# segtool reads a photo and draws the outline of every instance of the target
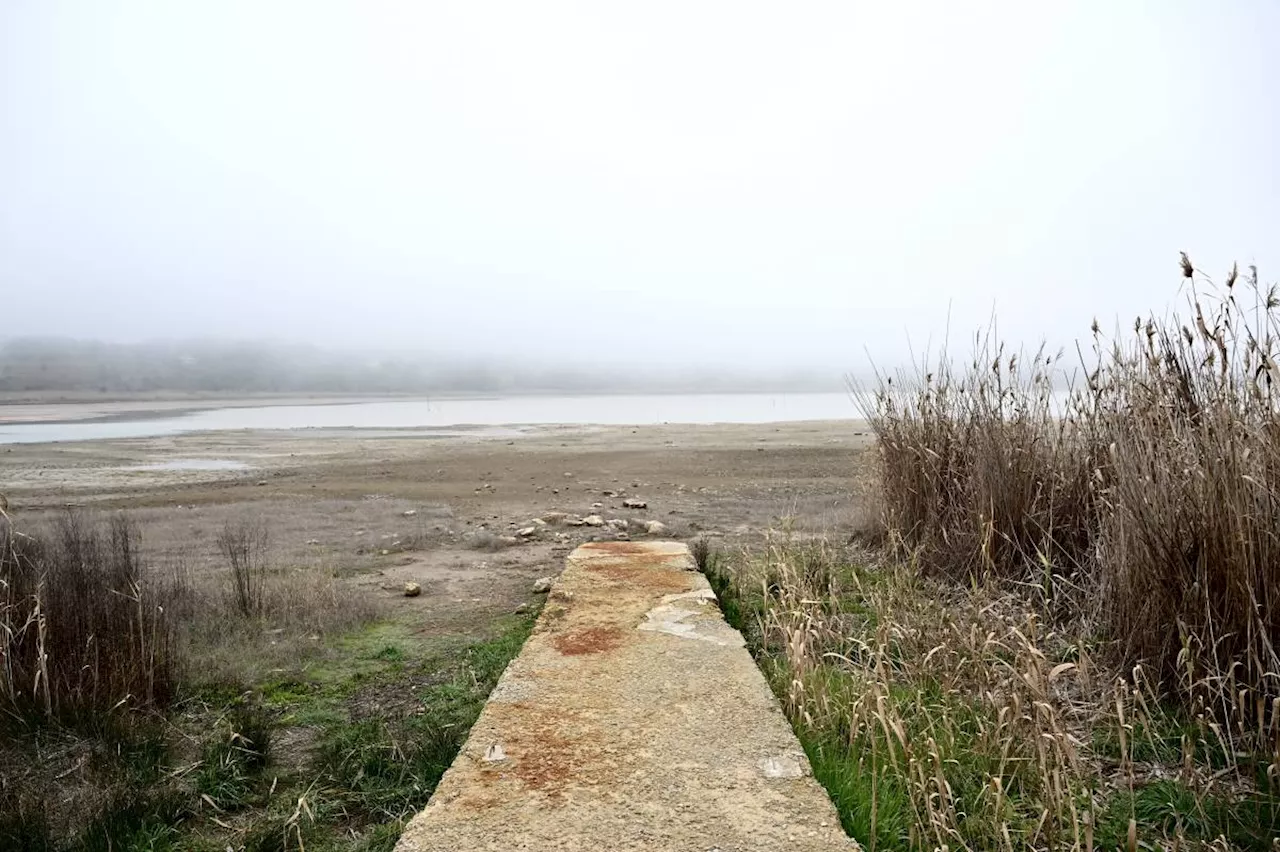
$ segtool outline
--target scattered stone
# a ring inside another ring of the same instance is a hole
[[[255,483],[257,487],[258,486],[265,486],[269,483],[268,482],[267,480],[260,480]]]
[[[402,513],[404,517],[411,517],[416,516],[417,510],[411,509],[405,511]]]
[[[540,594],[550,592],[553,582],[553,577],[544,577],[536,580],[533,585],[532,589],[535,594]]]
[[[523,614],[529,611],[530,608],[528,603],[520,603],[514,610],[514,614]]]
[[[567,518],[565,521],[566,525],[578,527],[583,525],[587,522],[584,519],[575,517],[573,518]]]
[[[517,545],[520,541],[516,537],[507,535],[497,537],[497,541],[502,545],[508,547]]]
[[[405,597],[418,597],[421,593],[421,585],[415,582],[406,582],[403,591]]]
[[[541,516],[541,520],[545,523],[553,525],[564,523],[568,520],[569,516],[563,512],[554,511],[548,512]]]
[[[583,524],[595,527],[600,527],[605,525],[605,521],[600,515],[592,514],[582,519]]]
[[[645,509],[649,507],[646,501],[635,498],[628,498],[623,501],[623,507],[630,509]]]
[[[305,543],[308,545],[319,545],[321,542],[317,539],[310,539]]]
[[[646,533],[652,535],[661,535],[667,533],[667,526],[660,521],[654,520],[649,520],[644,525]]]
[[[612,498],[617,496],[616,492],[612,490],[604,490],[600,493],[605,497]]]
[[[619,531],[614,536],[615,540],[622,541],[630,541],[630,535],[626,532]]]
[[[529,526],[521,528],[516,531],[516,536],[519,538],[530,538],[536,535],[538,531],[537,527],[533,526]]]
[[[599,509],[603,507],[603,504],[599,502],[596,502],[591,505],[591,508],[595,509]]]
[[[627,520],[615,518],[607,521],[608,526],[617,531],[626,531],[629,525]]]
[[[570,472],[565,472],[563,477],[570,479],[574,477],[574,474]]]
[[[539,528],[547,526],[547,522],[541,518],[534,518],[530,520],[528,525],[534,527]]]
[[[381,556],[385,556],[390,554],[390,551],[387,549],[382,549],[379,551]]]

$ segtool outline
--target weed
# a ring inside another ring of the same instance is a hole
[[[139,554],[137,529],[123,516],[114,516],[104,528],[91,525],[80,515],[68,512],[49,536],[26,535],[13,529],[7,521],[0,523],[0,660],[0,699],[6,706],[5,718],[33,726],[57,720],[68,724],[92,724],[106,714],[129,708],[145,710],[162,707],[172,698],[176,683],[174,630],[161,589],[144,571]]]
[[[228,565],[234,602],[241,615],[248,617],[261,616],[264,604],[264,583],[268,542],[268,533],[265,524],[245,519],[235,522],[228,520],[217,537],[217,545]]]
[[[264,710],[250,706],[241,706],[232,710],[219,725],[216,734],[204,746],[201,763],[195,782],[196,790],[204,801],[219,811],[236,810],[252,803],[262,770],[266,765],[271,738],[271,720]]]
[[[992,583],[961,585],[923,576],[914,566],[893,561],[874,567],[849,562],[850,553],[832,545],[773,538],[764,552],[714,557],[709,575],[729,621],[740,627],[804,747],[816,777],[828,789],[846,830],[867,849],[1088,849],[1126,847],[1132,819],[1136,840],[1153,848],[1224,841],[1233,848],[1268,849],[1280,826],[1280,801],[1270,783],[1271,753],[1242,753],[1211,717],[1191,714],[1159,691],[1159,679],[1095,656],[1087,622],[1055,625],[1044,618],[1044,600],[1035,590]]]

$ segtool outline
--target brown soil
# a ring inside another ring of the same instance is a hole
[[[213,538],[227,519],[262,518],[270,528],[272,557],[285,565],[332,569],[357,593],[374,596],[420,623],[426,633],[465,631],[532,598],[531,581],[558,572],[572,547],[594,539],[620,557],[634,549],[605,527],[549,525],[515,546],[503,541],[533,518],[554,511],[636,521],[661,520],[673,540],[705,535],[730,546],[760,540],[769,527],[847,535],[863,521],[871,440],[862,424],[850,422],[755,425],[526,428],[515,438],[479,430],[464,435],[346,430],[279,432],[225,432],[98,442],[0,446],[0,487],[17,522],[37,524],[68,506],[129,510],[144,528],[144,544],[158,565],[175,558],[194,569],[220,564]],[[234,460],[251,466],[247,471],[131,470],[138,465],[192,458]],[[424,592],[414,599],[402,596],[405,582],[419,582]],[[625,509],[628,496],[647,500],[647,510]]]

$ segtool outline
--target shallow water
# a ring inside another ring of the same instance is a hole
[[[284,405],[212,409],[172,416],[127,418],[93,422],[20,423],[0,426],[0,444],[113,439],[162,436],[201,431],[329,429],[398,429],[525,424],[618,425],[787,422],[810,420],[858,419],[859,413],[850,396],[844,393],[802,393],[788,394],[623,395],[611,396],[521,396],[474,399],[437,399],[366,401],[340,404]]]

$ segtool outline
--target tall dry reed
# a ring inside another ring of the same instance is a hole
[[[88,721],[119,707],[146,708],[161,706],[172,697],[176,681],[173,625],[164,607],[163,591],[147,577],[139,556],[137,531],[123,516],[115,516],[106,525],[91,525],[78,515],[69,513],[46,535],[28,535],[14,529],[9,519],[0,519],[0,696],[6,718],[24,720],[55,719],[70,722]]]
[[[978,337],[973,358],[958,368],[947,353],[915,371],[881,375],[877,387],[859,395],[878,442],[887,521],[905,550],[925,573],[969,580],[990,576],[1030,583],[1054,601],[1062,618],[1093,618],[1127,665],[1143,664],[1192,701],[1232,717],[1241,701],[1266,704],[1280,695],[1280,409],[1280,298],[1259,283],[1256,269],[1241,277],[1236,269],[1217,287],[1183,256],[1184,311],[1134,322],[1131,333],[1109,337],[1094,323],[1091,351],[1081,351],[1080,369],[1067,369],[1061,356],[1009,354],[992,334]]]

